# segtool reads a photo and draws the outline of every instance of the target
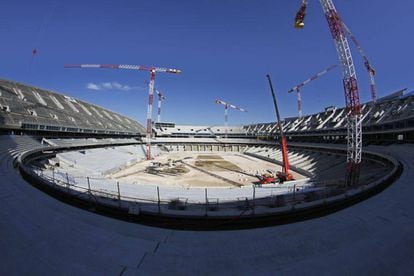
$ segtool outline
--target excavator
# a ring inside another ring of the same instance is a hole
[[[278,183],[282,183],[286,181],[294,180],[293,175],[289,172],[290,167],[288,159],[288,155],[286,138],[283,131],[278,107],[274,91],[270,75],[265,75],[268,79],[272,95],[278,122],[277,122],[280,134],[280,141],[282,153],[283,162],[282,167],[282,172],[278,172],[274,175],[269,173],[263,174],[260,178],[260,184]]]

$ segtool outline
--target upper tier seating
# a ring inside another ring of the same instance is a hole
[[[368,103],[362,104],[361,108],[363,127],[382,125],[399,121],[411,120],[408,126],[414,127],[412,121],[414,118],[414,95],[410,93],[406,95],[396,94],[392,97],[387,97],[384,99],[379,99],[375,105]],[[343,108],[330,107],[319,113],[303,116],[302,118],[296,117],[284,119],[283,130],[288,134],[329,130],[337,130],[346,128],[347,124],[346,116],[348,112]],[[260,123],[258,124],[248,125],[244,127],[250,134],[263,135],[276,134],[278,131],[275,123]]]
[[[42,130],[55,131],[74,132],[108,134],[132,134],[145,133],[145,128],[135,121],[119,114],[80,100],[60,94],[42,89],[6,80],[0,80],[0,126],[4,128]]]

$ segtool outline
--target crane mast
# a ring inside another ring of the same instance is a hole
[[[160,123],[161,121],[161,106],[162,100],[165,100],[166,98],[163,94],[156,89],[156,91],[158,98],[158,104],[157,108],[158,106],[157,115],[157,122]]]
[[[146,139],[146,159],[149,160],[151,159],[151,147],[152,125],[152,115],[153,99],[156,73],[160,72],[163,73],[170,73],[177,74],[181,73],[181,70],[177,69],[164,68],[160,67],[152,67],[137,65],[131,65],[109,64],[72,64],[68,65],[65,65],[64,68],[97,68],[116,69],[137,70],[150,71],[150,77],[148,97],[147,114]]]
[[[300,90],[303,86],[312,81],[322,76],[331,70],[337,67],[337,65],[335,64],[328,67],[328,68],[320,72],[294,87],[289,90],[288,93],[291,93],[295,91],[297,92],[297,96],[298,110],[299,118],[302,118],[302,111],[301,94]]]
[[[344,33],[342,22],[331,0],[320,0],[323,9],[335,44],[339,59],[342,65],[343,75],[343,83],[345,95],[347,112],[349,112],[347,116],[347,177],[346,179],[347,185],[352,186],[357,184],[359,179],[361,158],[362,158],[362,131],[361,108],[356,73],[349,45]]]
[[[360,168],[362,153],[362,131],[361,108],[356,73],[349,45],[346,37],[344,31],[343,23],[338,14],[332,0],[320,0],[320,3],[324,12],[329,28],[332,35],[342,69],[343,83],[347,112],[347,165],[346,170],[347,174],[346,179],[346,184],[349,186],[357,185],[359,178]],[[304,25],[303,21],[296,22],[297,18],[303,18],[306,10],[306,1],[302,1],[302,4],[295,18],[295,25]]]
[[[370,83],[371,99],[373,104],[375,104],[377,96],[375,80],[375,73],[376,73],[374,69],[370,63],[364,51],[355,37],[347,26],[343,21],[342,23],[344,28],[347,33],[354,44],[358,50],[363,59],[363,61],[370,79]]]
[[[154,87],[154,89],[157,95],[158,100],[157,111],[157,123],[160,123],[161,121],[161,102],[167,98],[158,90]],[[145,82],[148,86],[149,84],[149,83],[146,79]]]
[[[151,159],[151,147],[152,127],[152,115],[153,99],[155,82],[155,78],[156,74],[154,69],[150,69],[150,74],[149,90],[148,97],[147,113],[146,136],[146,159],[149,160]]]

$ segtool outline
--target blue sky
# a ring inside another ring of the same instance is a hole
[[[22,82],[63,93],[110,109],[145,123],[147,96],[146,80],[150,79],[148,72],[104,69],[64,69],[62,65],[70,63],[99,63],[132,64],[176,68],[183,70],[181,75],[157,74],[156,86],[168,99],[163,102],[162,119],[180,124],[193,124],[212,125],[223,124],[223,107],[214,103],[214,99],[220,99],[247,109],[247,113],[230,110],[229,125],[274,121],[274,111],[265,75],[270,72],[277,93],[282,117],[296,116],[296,94],[287,94],[287,90],[319,71],[337,62],[337,54],[318,0],[310,0],[304,30],[293,29],[293,19],[300,4],[300,0],[225,0],[79,1],[0,1],[0,35],[0,78]],[[342,18],[358,39],[377,72],[376,79],[379,97],[406,87],[414,89],[414,39],[412,27],[413,0],[386,1],[370,0],[336,0],[335,4]],[[330,105],[343,106],[344,100],[340,69],[337,68],[303,88],[302,93],[304,114],[315,113]],[[370,99],[367,74],[357,51],[353,46],[353,54],[357,71],[362,103]],[[32,61],[31,50],[36,47],[38,52]]]

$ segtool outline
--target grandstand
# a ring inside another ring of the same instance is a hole
[[[202,126],[180,125],[176,125],[172,123],[162,125],[158,123],[156,129],[157,136],[162,137],[193,137],[197,138],[210,137],[220,137],[225,135],[226,130],[226,126]],[[247,132],[241,127],[231,126],[227,127],[228,137],[233,138],[246,138]]]
[[[122,169],[146,162],[141,136],[145,133],[144,127],[134,120],[86,102],[53,92],[2,79],[0,83],[0,129],[0,174],[2,178],[0,194],[3,204],[0,214],[0,246],[0,274],[133,274],[198,274],[202,271],[208,274],[265,274],[272,270],[285,274],[313,273],[346,274],[409,274],[414,266],[412,234],[414,230],[412,197],[413,153],[414,99],[412,94],[396,93],[381,99],[373,106],[368,103],[363,105],[365,143],[360,181],[359,187],[343,187],[346,152],[343,143],[346,130],[345,120],[346,110],[332,106],[322,112],[298,118],[286,118],[283,125],[289,140],[289,157],[294,173],[302,178],[289,184],[258,187],[249,182],[240,187],[222,188],[165,187],[158,189],[159,181],[148,185],[121,182],[107,177]],[[194,126],[162,123],[153,125],[153,152],[157,155],[182,154],[230,156],[276,167],[280,165],[281,152],[273,140],[277,135],[275,122],[229,127],[226,139],[224,126]],[[226,229],[232,231],[191,231]],[[254,173],[243,171],[237,175]]]
[[[391,142],[414,142],[414,95],[400,91],[379,99],[375,105],[371,103],[366,103],[361,106],[363,129],[363,141],[366,143]],[[311,142],[333,142],[344,143],[346,134],[346,118],[347,112],[345,108],[339,108],[332,106],[327,108],[322,112],[301,117],[286,118],[283,127],[288,139],[292,141]],[[244,128],[251,136],[268,136],[273,137],[277,136],[277,129],[275,123],[262,123],[244,126]]]
[[[319,151],[315,149],[310,150],[292,147],[289,153],[289,162],[293,168],[298,168],[310,175],[316,180],[323,181],[328,181],[340,183],[345,179],[345,172],[344,168],[346,163],[346,157],[343,155],[335,154],[331,151]],[[388,169],[386,165],[371,159],[365,158],[362,163],[362,174],[360,177],[360,183],[368,182],[372,179],[380,178],[386,175]],[[259,148],[256,147],[248,149],[245,153],[251,156],[266,158],[270,160],[282,160],[282,151],[278,148],[269,148],[267,145]]]
[[[127,137],[138,137],[144,133],[144,128],[138,123],[121,115],[64,95],[17,83],[4,80],[0,82],[3,129],[7,133],[16,132],[34,135],[43,144],[57,150],[51,163],[63,165],[70,172],[77,175],[81,172],[89,176],[104,176],[143,161],[146,157],[140,140]],[[180,152],[226,152],[240,153],[281,166],[281,153],[273,142],[277,136],[275,123],[259,124],[240,126],[203,126],[177,125],[173,123],[153,123],[153,151],[157,153]],[[343,183],[346,162],[343,149],[321,148],[308,142],[341,143],[344,139],[346,129],[345,108],[327,107],[324,112],[303,117],[286,119],[283,126],[291,143],[289,157],[293,170],[317,183]],[[386,141],[399,142],[410,141],[412,136],[413,110],[413,96],[399,91],[383,98],[375,105],[368,103],[362,106],[365,133],[376,136],[375,142],[380,141],[387,129],[395,125]],[[391,167],[380,158],[364,158],[360,182],[366,184],[385,177],[390,173]],[[72,149],[82,149],[82,151],[69,151]],[[371,133],[367,129],[375,129]],[[371,140],[365,139],[366,144]],[[236,196],[242,197],[243,193]]]
[[[22,130],[33,133],[56,133],[83,136],[81,135],[91,136],[96,135],[101,136],[110,135],[139,136],[145,132],[145,128],[134,120],[92,104],[60,94],[42,89],[25,85],[7,80],[0,80],[0,104],[1,114],[0,118],[1,122],[0,127],[3,130]]]

